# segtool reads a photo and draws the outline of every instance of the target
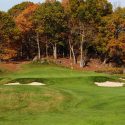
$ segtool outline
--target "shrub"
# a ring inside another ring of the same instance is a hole
[[[97,70],[96,72],[103,73],[116,74],[123,74],[123,68],[115,68],[111,67],[113,68],[109,67],[111,68],[106,68]]]

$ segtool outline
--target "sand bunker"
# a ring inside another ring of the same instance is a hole
[[[45,84],[38,82],[34,82],[30,83],[25,85],[45,85]]]
[[[119,82],[113,82],[108,81],[104,82],[100,82],[102,83],[96,82],[94,83],[98,86],[105,87],[123,87],[125,84],[125,83]]]
[[[20,85],[20,83],[16,82],[14,83],[9,83],[4,85]]]
[[[125,79],[123,78],[119,78],[120,80],[124,80],[125,82]]]
[[[35,85],[33,86],[45,85],[45,84],[38,82],[34,82],[26,84],[21,84],[17,82],[13,83],[9,83],[4,85]]]

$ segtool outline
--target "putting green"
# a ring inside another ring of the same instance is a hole
[[[95,82],[113,81],[117,79],[117,77],[109,75],[92,72],[85,72],[75,71],[65,68],[52,65],[29,64],[23,65],[22,70],[11,73],[1,74],[0,83],[0,125],[125,125],[125,87],[113,88],[104,88],[96,86],[94,83]],[[4,84],[9,82],[19,82],[25,84],[31,82],[40,82],[46,84],[46,86],[4,86]]]

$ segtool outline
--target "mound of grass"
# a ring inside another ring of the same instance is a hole
[[[91,77],[94,83],[95,82],[100,82],[113,81],[121,81],[117,79],[119,78],[110,77],[102,76],[93,76],[95,77]]]
[[[0,75],[1,75],[8,72],[8,70],[1,68],[0,69]]]
[[[45,59],[44,59],[42,60],[32,61],[31,64],[34,64],[39,65],[37,64],[47,65],[51,63],[47,60]]]

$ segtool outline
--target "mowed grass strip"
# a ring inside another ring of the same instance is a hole
[[[53,65],[27,64],[22,67],[22,69],[13,73],[8,74],[4,74],[1,78],[0,84],[0,125],[43,125],[41,124],[48,125],[125,125],[125,87],[113,88],[97,87],[94,83],[94,81],[101,82],[109,80],[116,81],[118,77],[106,74],[101,74],[93,72],[84,72],[76,71]],[[18,82],[25,83],[34,81],[41,82],[47,84],[44,86],[4,86],[3,83],[13,82]]]

